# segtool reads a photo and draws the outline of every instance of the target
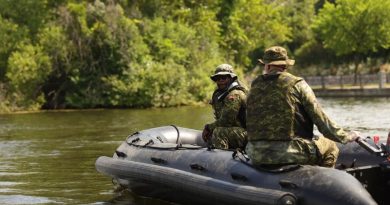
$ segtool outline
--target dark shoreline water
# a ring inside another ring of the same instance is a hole
[[[177,108],[129,110],[88,110],[65,112],[46,112],[0,115],[0,204],[130,204],[134,205],[153,204],[168,204],[170,203],[154,199],[140,197],[128,191],[116,192],[115,188],[110,179],[100,174],[95,170],[94,163],[98,156],[111,156],[118,145],[130,134],[136,131],[153,127],[174,124],[178,126],[196,129],[201,129],[206,122],[210,122],[213,117],[210,107],[179,107]],[[320,100],[327,114],[340,125],[350,129],[356,129],[367,135],[386,135],[390,128],[390,99],[384,98],[363,99],[357,98],[329,99],[325,98]]]

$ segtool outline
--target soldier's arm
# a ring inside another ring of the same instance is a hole
[[[320,132],[326,137],[337,142],[346,143],[350,140],[351,136],[348,135],[345,131],[329,118],[323,110],[316,98],[314,93],[308,84],[304,81],[300,81],[294,86],[294,90],[299,98],[305,110],[311,118],[313,122],[317,127]]]
[[[208,125],[210,129],[210,130],[214,130],[215,126],[216,127],[224,126],[222,127],[236,126],[237,118],[238,113],[241,106],[241,102],[243,101],[242,97],[239,92],[233,91],[230,94],[225,97],[224,102],[224,106],[221,112],[221,117],[212,123]]]

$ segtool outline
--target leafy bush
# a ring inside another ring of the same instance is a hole
[[[17,51],[13,52],[9,59],[9,66],[8,71],[6,75],[10,82],[11,88],[14,92],[14,97],[15,102],[18,106],[30,108],[35,109],[39,108],[44,102],[43,94],[41,88],[48,76],[51,71],[51,65],[49,56],[43,52],[41,47],[30,45],[32,44],[23,44],[25,45],[20,45]]]

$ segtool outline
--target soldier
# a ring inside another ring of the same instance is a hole
[[[221,64],[216,69],[214,74],[210,78],[216,83],[217,87],[212,96],[211,104],[214,110],[215,120],[213,123],[207,124],[205,126],[202,135],[204,141],[211,143],[214,148],[223,149],[228,149],[245,148],[247,141],[247,137],[245,129],[246,98],[247,90],[242,86],[241,86],[237,79],[237,75],[233,71],[232,65],[226,64]]]
[[[354,131],[347,133],[328,118],[320,106],[312,90],[309,86],[303,79],[286,72],[287,67],[294,65],[295,61],[288,58],[286,50],[283,47],[276,46],[266,49],[262,60],[258,60],[264,65],[264,74],[257,77],[252,83],[247,102],[247,119],[248,145],[246,151],[255,166],[267,166],[297,164],[303,164],[318,165],[328,167],[334,167],[338,156],[339,151],[334,141],[343,143],[354,142],[358,137],[359,133]],[[325,137],[321,136],[314,136],[313,129],[314,123]]]

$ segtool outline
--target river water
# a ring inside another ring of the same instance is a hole
[[[201,129],[203,124],[212,120],[212,110],[208,107],[180,107],[163,109],[99,110],[48,112],[0,115],[0,204],[123,204],[140,205],[153,204],[164,205],[170,203],[154,199],[140,197],[128,191],[119,192],[115,190],[110,178],[102,175],[95,170],[94,164],[97,157],[102,155],[111,156],[118,145],[130,134],[136,131],[149,128],[174,124],[178,126]],[[346,128],[360,131],[365,135],[376,135],[385,136],[390,129],[390,98],[361,99],[353,98],[340,98],[338,99],[319,99],[326,113],[340,125]]]

